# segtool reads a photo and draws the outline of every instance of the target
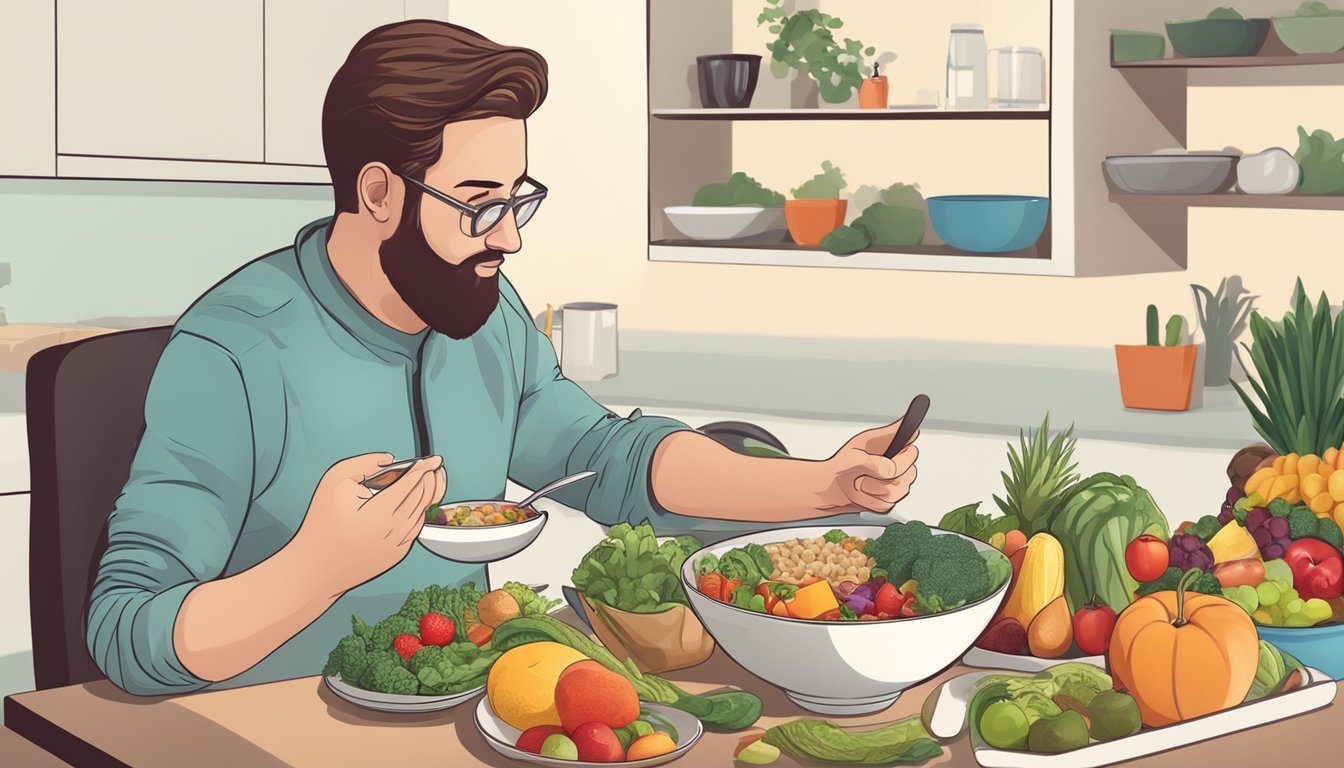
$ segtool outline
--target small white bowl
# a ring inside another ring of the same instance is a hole
[[[782,207],[730,206],[674,206],[663,209],[671,224],[683,235],[692,240],[737,240],[762,236],[769,232],[779,232],[782,236],[787,230]]]
[[[649,768],[671,762],[684,756],[703,735],[703,724],[695,717],[683,711],[660,705],[642,702],[640,708],[658,713],[669,721],[676,730],[679,738],[674,751],[654,757],[633,761],[622,761],[607,764],[557,759],[526,752],[514,746],[522,732],[506,724],[494,713],[487,698],[482,698],[475,710],[475,722],[486,743],[499,754],[516,761],[533,765],[584,768],[590,766],[613,765],[628,768]]]
[[[456,526],[424,524],[418,537],[420,544],[438,556],[458,562],[471,563],[485,563],[497,561],[514,555],[526,548],[537,538],[546,523],[548,515],[545,511],[537,510],[536,516],[524,521],[484,526]],[[478,500],[443,503],[440,508],[449,509],[462,505],[476,506],[484,504],[513,504],[503,500]]]

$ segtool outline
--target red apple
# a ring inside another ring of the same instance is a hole
[[[1126,547],[1125,556],[1126,564],[1131,576],[1139,583],[1146,583],[1156,580],[1165,572],[1169,564],[1170,551],[1167,543],[1154,536],[1145,534],[1136,538]]]
[[[1302,600],[1317,598],[1328,600],[1344,595],[1344,558],[1335,547],[1319,539],[1304,538],[1291,543],[1283,558],[1293,572],[1293,585]]]

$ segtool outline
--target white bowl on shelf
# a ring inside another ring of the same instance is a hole
[[[666,216],[675,229],[688,239],[712,241],[729,241],[760,237],[776,231],[785,236],[787,231],[782,207],[738,206],[671,206],[663,209]]]

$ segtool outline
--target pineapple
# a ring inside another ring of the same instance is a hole
[[[1239,523],[1234,520],[1226,524],[1207,542],[1207,546],[1214,559],[1214,564],[1249,559],[1262,559],[1258,546],[1249,531]]]
[[[1008,456],[1011,473],[1001,473],[1006,492],[1006,500],[994,495],[994,500],[1005,515],[1017,517],[1018,526],[1029,537],[1047,529],[1062,506],[1067,492],[1080,478],[1074,471],[1078,465],[1070,462],[1077,442],[1072,436],[1073,426],[1051,439],[1049,431],[1049,415],[1047,414],[1040,428],[1029,437],[1020,432],[1020,454],[1010,443]]]

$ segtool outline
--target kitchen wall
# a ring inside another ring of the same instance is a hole
[[[989,342],[1100,346],[1140,337],[1145,304],[1193,313],[1188,283],[1215,284],[1222,275],[1239,272],[1264,305],[1282,306],[1298,273],[1313,291],[1328,289],[1341,301],[1341,213],[1308,211],[1194,210],[1190,212],[1190,267],[1187,272],[1090,279],[656,263],[646,259],[646,136],[644,2],[605,0],[562,4],[504,0],[454,0],[449,18],[498,40],[536,47],[551,63],[551,94],[531,123],[531,171],[554,190],[543,213],[525,230],[525,248],[507,272],[533,307],[587,298],[619,302],[625,329],[821,337],[904,337]],[[10,322],[65,322],[103,315],[173,315],[221,277],[251,258],[288,243],[299,226],[330,211],[330,193],[325,188],[254,185],[0,180],[0,261],[13,264],[13,284],[0,292]],[[1017,137],[989,124],[943,130],[900,123],[849,126],[761,123],[747,129],[765,167],[760,176],[797,184],[769,161],[801,146],[845,146],[846,168],[863,184],[891,174],[865,176],[865,156],[938,192],[937,160],[952,162],[973,150],[984,166],[980,180],[1002,191],[1019,170]],[[1191,147],[1239,146],[1250,152],[1275,144],[1295,149],[1298,123],[1344,133],[1344,84],[1344,67],[1293,78],[1271,71],[1192,77],[1188,128]],[[847,32],[899,55],[891,69],[893,96],[938,82],[950,18],[985,24],[990,45],[1040,44],[1043,0],[943,0],[924,12],[919,4],[827,0],[821,7],[848,20]],[[1245,0],[1237,5],[1247,16],[1282,10],[1283,0]],[[737,15],[749,20],[762,0],[734,0]],[[1204,9],[1215,4],[1183,1],[1161,5]],[[1146,147],[1115,147],[1116,152],[1151,151]],[[808,167],[830,155],[820,150]]]
[[[643,3],[619,1],[540,5],[517,0],[457,1],[450,7],[450,18],[496,39],[537,48],[551,63],[551,97],[531,123],[531,169],[554,189],[546,210],[525,232],[525,252],[510,262],[509,274],[531,304],[596,298],[620,303],[623,329],[829,337],[909,337],[983,342],[1099,346],[1142,339],[1144,307],[1149,303],[1194,317],[1191,281],[1215,287],[1223,275],[1239,273],[1264,306],[1282,308],[1299,273],[1311,291],[1329,290],[1337,304],[1343,298],[1344,216],[1337,212],[1196,209],[1190,212],[1190,258],[1187,272],[1099,278],[1064,278],[658,263],[646,260],[645,167],[646,138]],[[1278,144],[1295,150],[1297,124],[1344,132],[1344,66],[1302,75],[1302,70],[1191,76],[1188,134],[1191,147],[1238,146],[1249,152]],[[946,54],[947,17],[985,24],[989,45],[1033,44],[1021,17],[1041,19],[1040,0],[942,0],[927,14],[918,2],[880,3],[825,1],[820,7],[847,20],[846,31],[879,47],[911,45],[897,54],[918,68],[917,84],[937,76]],[[967,152],[968,132],[881,123],[892,135],[883,145],[862,147],[877,159],[898,151],[912,158],[909,180],[922,181],[928,158],[954,159]],[[861,125],[857,134],[827,134],[833,124],[818,122],[800,127],[766,122],[748,129],[763,161],[791,154],[799,146],[875,142],[873,126]],[[981,140],[1011,168],[1016,140],[988,124]],[[1279,0],[1246,0],[1236,5],[1246,16],[1267,15],[1294,4]],[[1202,15],[1218,3],[1148,1],[1154,6]],[[739,17],[748,19],[761,0],[734,0]],[[899,98],[903,59],[890,69],[894,100]],[[930,42],[914,46],[912,29],[923,30]],[[1160,147],[1115,147],[1116,153],[1152,151]],[[986,166],[985,176],[998,189],[994,166]],[[1096,56],[1106,56],[1105,40],[1098,40]],[[1285,88],[1272,82],[1309,83]],[[1246,88],[1231,82],[1266,83]],[[812,165],[829,156],[820,150]]]

